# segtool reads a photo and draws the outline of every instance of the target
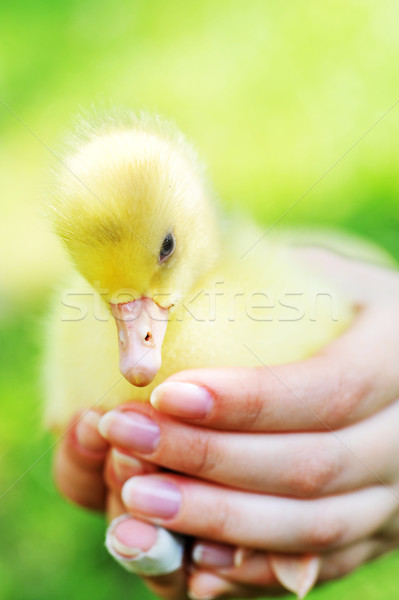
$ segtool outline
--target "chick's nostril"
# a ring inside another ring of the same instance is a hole
[[[151,332],[149,331],[148,331],[144,339],[146,340],[144,341],[148,341],[151,340],[152,336]]]

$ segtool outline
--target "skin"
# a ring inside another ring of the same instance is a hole
[[[107,511],[110,518],[128,511],[136,518],[196,537],[191,568],[164,577],[147,579],[149,585],[161,598],[180,600],[190,597],[257,597],[277,591],[278,584],[272,568],[272,555],[315,555],[320,557],[319,581],[340,577],[367,561],[399,546],[399,479],[397,430],[399,421],[399,276],[395,271],[344,258],[324,250],[300,250],[306,262],[329,273],[351,298],[359,313],[350,329],[316,356],[295,364],[249,369],[203,369],[175,374],[168,382],[188,382],[207,389],[213,402],[210,410],[201,418],[188,414],[183,402],[180,406],[172,387],[166,388],[156,407],[132,403],[122,409],[125,428],[109,427],[104,440],[95,430],[95,416],[83,435],[76,436],[74,426],[59,444],[55,465],[55,478],[62,492],[81,505]],[[165,481],[177,487],[182,503],[175,516],[163,519],[142,511],[137,500],[137,484],[148,485],[148,481]],[[126,412],[148,416],[159,429],[159,439],[153,451],[138,451],[133,436],[126,435]],[[240,565],[231,564],[239,547],[245,547]],[[158,472],[160,466],[173,472]]]

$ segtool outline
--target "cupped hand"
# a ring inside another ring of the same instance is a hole
[[[393,433],[397,426],[399,386],[397,371],[399,287],[397,273],[338,257],[329,253],[312,251],[306,258],[340,279],[360,311],[351,329],[319,355],[301,363],[268,368],[187,371],[176,375],[157,389],[152,402],[164,415],[137,404],[124,407],[125,418],[117,431],[116,412],[104,419],[101,430],[117,448],[111,451],[95,430],[100,416],[89,413],[78,428],[71,428],[58,449],[55,473],[59,487],[68,497],[91,508],[103,508],[107,495],[102,474],[104,458],[108,455],[106,474],[108,486],[108,512],[111,518],[126,511],[119,496],[124,482],[133,476],[124,489],[124,497],[133,513],[148,522],[147,530],[133,517],[121,533],[125,543],[150,547],[154,532],[152,522],[205,538],[194,545],[188,587],[191,597],[254,597],[275,591],[279,579],[292,584],[292,589],[304,593],[315,581],[340,576],[373,557],[398,545],[396,442]],[[153,590],[164,598],[186,599],[185,575],[182,571],[148,581]],[[159,465],[185,474],[177,477],[164,472],[153,477]],[[148,506],[169,513],[158,516],[148,513]],[[159,482],[168,484],[159,498]]]
[[[237,546],[253,550],[239,567],[236,563],[221,569],[196,561],[198,569],[190,575],[189,590],[195,597],[262,595],[276,583],[273,554],[319,557],[319,579],[341,576],[366,560],[399,545],[399,478],[397,429],[399,424],[399,372],[396,365],[399,352],[399,278],[395,272],[342,258],[320,251],[305,257],[336,275],[358,309],[358,315],[348,331],[316,356],[300,363],[252,369],[201,369],[176,374],[153,393],[152,402],[156,409],[136,404],[105,414],[99,428],[107,441],[129,455],[143,459],[166,470],[159,473],[134,476],[122,488],[122,500],[133,516],[217,544],[234,557]],[[257,576],[254,562],[270,565]]]
[[[124,481],[135,475],[155,472],[157,468],[152,464],[126,455],[111,447],[98,432],[98,425],[102,415],[95,410],[87,410],[75,415],[59,442],[55,453],[53,466],[55,483],[61,493],[72,502],[89,509],[106,512],[108,522],[126,513],[126,508],[121,501],[120,492]],[[137,519],[130,519],[117,526],[116,532],[119,536],[118,552],[125,549],[131,555],[132,545],[136,552],[145,554],[150,551],[156,542],[157,530],[151,525]],[[187,600],[186,574],[182,567],[170,574],[143,578],[153,592],[166,600]]]

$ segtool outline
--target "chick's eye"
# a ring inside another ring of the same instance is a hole
[[[162,262],[166,261],[173,252],[175,248],[175,240],[172,234],[170,232],[164,239],[161,247],[159,257],[159,261]]]

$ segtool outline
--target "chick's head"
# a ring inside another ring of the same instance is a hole
[[[192,286],[196,280],[214,264],[218,254],[218,242],[214,211],[207,188],[191,147],[181,138],[165,138],[160,132],[138,129],[122,130],[95,135],[73,154],[67,157],[58,179],[52,213],[55,230],[62,240],[79,271],[95,287],[101,287],[103,297],[109,301],[125,291],[138,297],[153,297],[162,307],[176,304]]]
[[[219,250],[219,244],[216,220],[210,195],[194,152],[181,135],[155,120],[146,119],[121,126],[113,124],[100,131],[93,129],[83,142],[65,157],[54,188],[51,215],[55,230],[62,240],[77,269],[110,306],[116,319],[123,322],[127,313],[136,315],[136,306],[131,307],[133,301],[143,301],[148,313],[148,300],[159,309],[167,309],[178,304],[201,276],[216,263]],[[153,342],[152,329],[147,319],[142,327],[135,324],[143,340]],[[131,331],[121,329],[118,322],[120,348],[132,338]],[[137,385],[146,385],[148,378],[132,376],[128,379]],[[132,356],[125,371],[130,372]]]

